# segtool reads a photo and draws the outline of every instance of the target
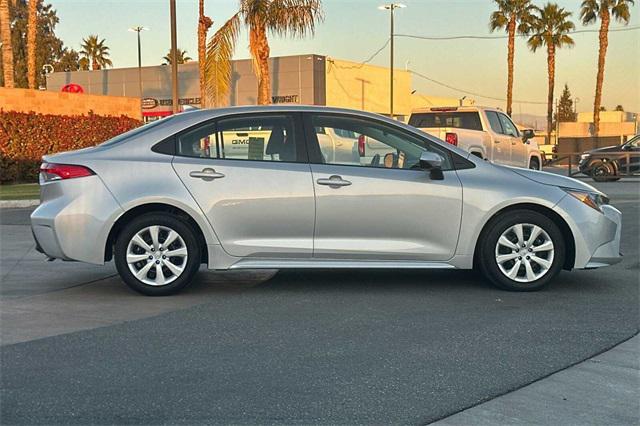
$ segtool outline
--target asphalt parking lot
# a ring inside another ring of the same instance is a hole
[[[2,348],[1,406],[2,424],[102,423],[189,424],[197,423],[282,424],[428,423],[523,386],[601,352],[639,332],[640,228],[640,183],[626,181],[599,185],[623,213],[623,263],[602,270],[563,272],[550,288],[536,293],[508,293],[490,287],[471,271],[300,271],[218,274],[201,271],[195,283],[185,293],[169,298],[149,298],[133,293],[119,281],[111,264],[102,267],[60,262],[47,263],[34,251],[28,224],[29,208],[1,211],[0,284]]]

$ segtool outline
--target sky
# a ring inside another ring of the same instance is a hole
[[[422,40],[397,36],[402,34],[435,37],[467,35],[491,36],[487,22],[495,4],[489,0],[401,0],[408,7],[395,11],[395,67],[410,69],[459,90],[454,90],[413,75],[413,89],[428,95],[460,98],[469,92],[501,99],[506,98],[507,62],[507,39],[487,40]],[[140,25],[150,28],[142,36],[142,65],[159,65],[170,48],[169,15],[169,0],[48,0],[56,10],[60,21],[55,31],[66,45],[79,50],[82,38],[95,33],[109,46],[114,67],[137,66],[136,34],[126,30],[130,27]],[[324,20],[318,25],[314,36],[298,40],[270,35],[271,56],[278,56],[314,53],[357,62],[364,61],[385,44],[389,37],[389,13],[378,9],[383,0],[323,0]],[[609,110],[620,104],[628,111],[640,112],[640,30],[610,32],[602,104]],[[593,103],[597,65],[598,33],[574,33],[575,47],[558,50],[556,61],[556,96],[560,96],[563,85],[568,84],[573,96],[579,98],[578,111],[591,111]],[[547,76],[546,51],[542,49],[535,53],[528,51],[525,38],[517,38],[515,50],[514,99],[537,103],[514,103],[514,113],[546,114]],[[193,59],[197,59],[197,0],[177,0],[178,47],[186,50]],[[205,0],[205,13],[214,20],[210,35],[235,13],[238,7],[238,0]],[[585,27],[579,21],[579,0],[557,0],[558,4],[570,11],[577,30],[598,30],[599,23]],[[235,59],[249,58],[247,32],[242,30],[235,53]],[[389,66],[389,50],[388,46],[369,63],[376,65]],[[631,21],[627,27],[640,27],[640,0],[631,9]],[[469,94],[481,105],[505,107],[505,102]],[[614,22],[610,28],[623,28],[622,24]],[[535,4],[543,5],[541,0],[534,0]]]

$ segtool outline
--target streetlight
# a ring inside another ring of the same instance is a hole
[[[393,79],[394,71],[393,69],[394,65],[394,10],[398,8],[403,8],[407,7],[403,4],[397,3],[392,3],[379,6],[378,9],[383,10],[390,10],[390,116],[393,120],[394,115],[393,108],[393,89],[394,83]]]
[[[147,31],[150,29],[142,26],[137,26],[128,29],[128,31],[135,32],[137,33],[138,65],[138,69],[139,91],[139,95],[142,103],[143,96],[142,89],[142,84],[141,61],[141,40],[140,33],[143,31]]]
[[[178,75],[177,52],[177,40],[176,17],[176,0],[169,0],[170,4],[170,22],[171,44],[171,51],[170,55],[172,59],[171,64],[172,86],[172,111],[175,115],[179,111],[178,84]]]

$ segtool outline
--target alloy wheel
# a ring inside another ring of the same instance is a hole
[[[167,226],[153,225],[144,228],[135,234],[129,242],[127,248],[126,261],[131,272],[136,278],[147,285],[156,286],[161,286],[169,284],[177,279],[183,272],[187,264],[188,252],[184,239],[174,230]]]
[[[538,225],[524,223],[511,226],[501,234],[496,244],[495,251],[495,258],[500,271],[507,277],[512,280],[523,283],[533,282],[544,276],[552,267],[554,256],[554,245],[548,233]]]

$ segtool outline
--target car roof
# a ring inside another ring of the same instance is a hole
[[[286,104],[279,104],[277,105],[264,105],[238,106],[219,108],[199,109],[182,112],[172,117],[177,121],[181,119],[188,121],[195,119],[202,120],[230,115],[250,113],[273,112],[315,112],[360,115],[360,116],[381,119],[390,119],[382,114],[374,113],[351,109],[334,107],[310,105]]]
[[[489,111],[504,112],[497,108],[481,106],[473,106],[440,106],[422,107],[413,109],[411,113],[423,113],[454,112],[458,111],[463,112],[477,112],[482,110]]]

